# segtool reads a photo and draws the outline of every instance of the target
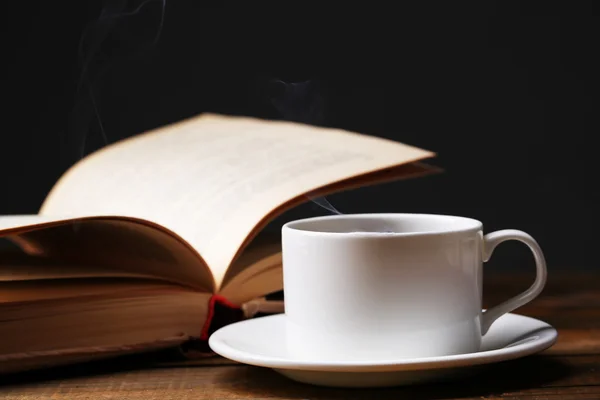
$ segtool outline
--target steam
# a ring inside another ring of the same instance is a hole
[[[119,57],[118,51],[125,46],[123,40],[113,38],[115,31],[122,30],[121,34],[131,33],[133,24],[132,18],[141,14],[153,14],[156,26],[152,39],[149,43],[144,44],[120,57],[130,57],[149,47],[154,46],[160,38],[164,23],[166,0],[145,0],[141,2],[125,0],[104,0],[100,15],[86,26],[79,42],[78,57],[80,72],[77,88],[75,102],[70,121],[70,139],[76,143],[77,154],[78,158],[83,158],[86,153],[86,148],[92,133],[97,133],[101,142],[104,146],[109,142],[107,133],[101,117],[101,109],[95,89],[96,84],[114,64]],[[140,31],[146,31],[146,27],[140,27]],[[115,40],[115,44],[108,43],[111,39]]]
[[[287,83],[278,79],[271,80],[271,90],[273,94],[271,100],[274,106],[284,119],[297,122],[316,125],[325,123],[325,101],[323,95],[323,90],[317,82],[309,80],[301,82],[291,82]]]
[[[339,215],[343,214],[338,210],[324,197],[313,197],[307,196],[312,202],[329,211],[332,213]]]
[[[270,98],[273,105],[283,118],[286,120],[315,125],[324,124],[326,104],[323,94],[323,88],[319,86],[318,82],[312,80],[308,80],[300,82],[285,82],[278,79],[274,79],[269,82],[271,95]],[[306,196],[315,204],[332,213],[340,215],[343,214],[338,210],[324,197],[316,197]]]

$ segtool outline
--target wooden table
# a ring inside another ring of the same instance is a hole
[[[213,359],[213,365],[193,365],[175,366],[151,364],[147,357],[135,357],[114,361],[48,371],[1,377],[0,398],[25,400],[38,399],[123,399],[155,400],[186,399],[385,399],[536,399],[600,399],[600,271],[596,274],[579,275],[551,273],[547,286],[542,295],[531,304],[519,310],[521,314],[532,316],[551,323],[559,330],[559,340],[552,348],[538,355],[494,365],[474,377],[453,383],[371,390],[363,389],[346,390],[314,387],[293,382],[267,369],[229,363],[222,359]],[[532,280],[531,275],[497,275],[486,277],[486,295],[483,303],[489,306],[527,287]]]

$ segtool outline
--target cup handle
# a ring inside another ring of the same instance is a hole
[[[482,331],[481,334],[485,335],[491,326],[499,317],[520,307],[531,301],[540,294],[546,284],[547,272],[545,259],[542,251],[540,247],[533,237],[523,231],[508,229],[490,233],[484,236],[483,241],[483,262],[487,262],[490,258],[496,246],[505,241],[512,240],[517,240],[527,245],[534,255],[536,266],[536,278],[534,282],[526,291],[491,308],[486,310],[482,314],[481,327]]]

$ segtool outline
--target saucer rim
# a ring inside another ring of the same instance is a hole
[[[228,359],[245,364],[282,370],[326,371],[333,372],[363,372],[410,371],[464,367],[495,363],[520,358],[546,350],[557,342],[558,334],[557,330],[549,324],[538,319],[513,313],[508,313],[500,318],[512,318],[518,320],[531,320],[541,325],[537,330],[539,332],[536,339],[508,347],[478,352],[444,356],[402,359],[396,359],[365,361],[310,361],[292,358],[276,357],[250,353],[228,345],[221,337],[232,329],[238,329],[245,324],[259,324],[269,320],[285,321],[286,314],[282,313],[243,321],[222,327],[211,335],[208,343],[210,348],[219,355]]]

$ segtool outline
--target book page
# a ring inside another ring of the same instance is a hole
[[[72,217],[103,215],[120,215],[149,220],[175,232],[199,252],[212,271],[216,285],[220,286],[227,269],[246,240],[273,211],[307,193],[347,179],[431,157],[433,153],[389,140],[333,129],[320,128],[287,122],[267,121],[243,117],[227,117],[208,114],[165,127],[106,147],[86,158],[68,171],[52,190],[41,210],[41,215]]]
[[[0,371],[17,370],[21,367],[59,364],[64,359],[90,358],[103,354],[122,355],[132,350],[143,351],[176,346],[200,335],[200,329],[207,316],[208,294],[191,291],[184,288],[152,282],[112,282],[105,284],[96,280],[84,280],[78,285],[64,285],[54,282],[49,285],[27,285],[23,283],[14,287],[9,283],[2,287],[3,300],[8,297],[8,301],[0,302],[2,321],[0,328]]]
[[[4,237],[15,244],[23,251],[20,255],[12,252],[0,252],[0,280],[47,279],[77,277],[141,277],[166,281],[190,287],[200,291],[212,292],[216,290],[212,274],[195,251],[172,233],[145,221],[119,217],[93,217],[69,219],[24,215],[22,216],[0,216],[0,237]]]
[[[283,278],[281,248],[281,235],[262,231],[258,234],[245,248],[238,258],[229,266],[221,284],[219,294],[236,304],[241,304],[254,299],[283,289]]]
[[[4,251],[0,253],[0,284],[7,282],[31,282],[67,280],[71,280],[75,281],[82,278],[118,278],[155,279],[153,275],[121,270],[105,266],[71,264],[56,260],[48,259],[44,257],[36,257],[28,255],[22,252],[8,252]]]

